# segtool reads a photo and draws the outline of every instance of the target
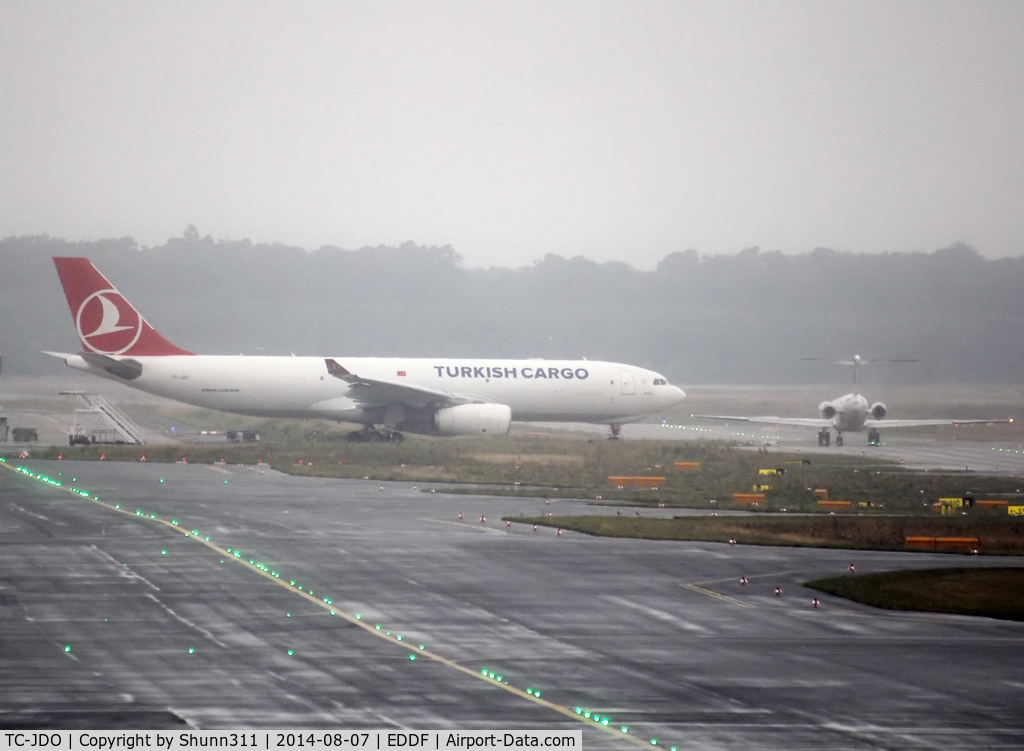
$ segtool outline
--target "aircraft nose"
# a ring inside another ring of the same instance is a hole
[[[680,388],[672,385],[672,394],[673,398],[672,403],[675,404],[680,402],[684,400],[686,396],[685,392]]]

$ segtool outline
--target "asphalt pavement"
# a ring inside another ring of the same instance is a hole
[[[768,749],[1021,748],[1024,744],[1024,624],[971,617],[879,611],[803,588],[807,580],[846,573],[952,565],[1007,565],[1007,559],[919,553],[883,553],[606,539],[501,521],[503,515],[588,512],[584,502],[445,495],[414,484],[290,477],[263,467],[24,461],[20,466],[51,481],[0,468],[0,726],[7,728],[232,728],[583,729],[587,748]]]

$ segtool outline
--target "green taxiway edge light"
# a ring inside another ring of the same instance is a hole
[[[293,650],[287,650],[287,654],[290,656],[292,656],[294,654]]]
[[[161,554],[164,555],[166,555],[166,550],[161,550]]]
[[[410,655],[409,658],[411,661],[415,661],[416,657],[414,654],[412,655]]]
[[[64,648],[64,652],[66,653],[70,653],[71,651],[71,647],[70,645],[66,645]]]
[[[627,733],[628,731],[628,727],[624,726],[620,728],[622,733]]]
[[[193,654],[194,652],[194,648],[189,648],[188,651],[189,654]]]

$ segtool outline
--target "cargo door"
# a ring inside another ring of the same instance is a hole
[[[633,395],[635,392],[634,387],[633,374],[629,371],[622,371],[621,375],[622,395]]]

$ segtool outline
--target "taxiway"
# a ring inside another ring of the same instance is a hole
[[[582,727],[587,748],[673,747],[679,749],[1019,748],[1024,742],[1023,624],[968,617],[879,611],[820,594],[816,610],[804,581],[844,573],[851,562],[861,572],[923,566],[1007,565],[1008,561],[965,556],[859,552],[604,539],[501,522],[501,516],[550,511],[542,500],[443,495],[402,483],[292,477],[259,467],[25,461],[21,466],[61,487],[0,467],[0,727],[91,727],[508,729]],[[582,502],[555,501],[554,513],[586,512]]]

